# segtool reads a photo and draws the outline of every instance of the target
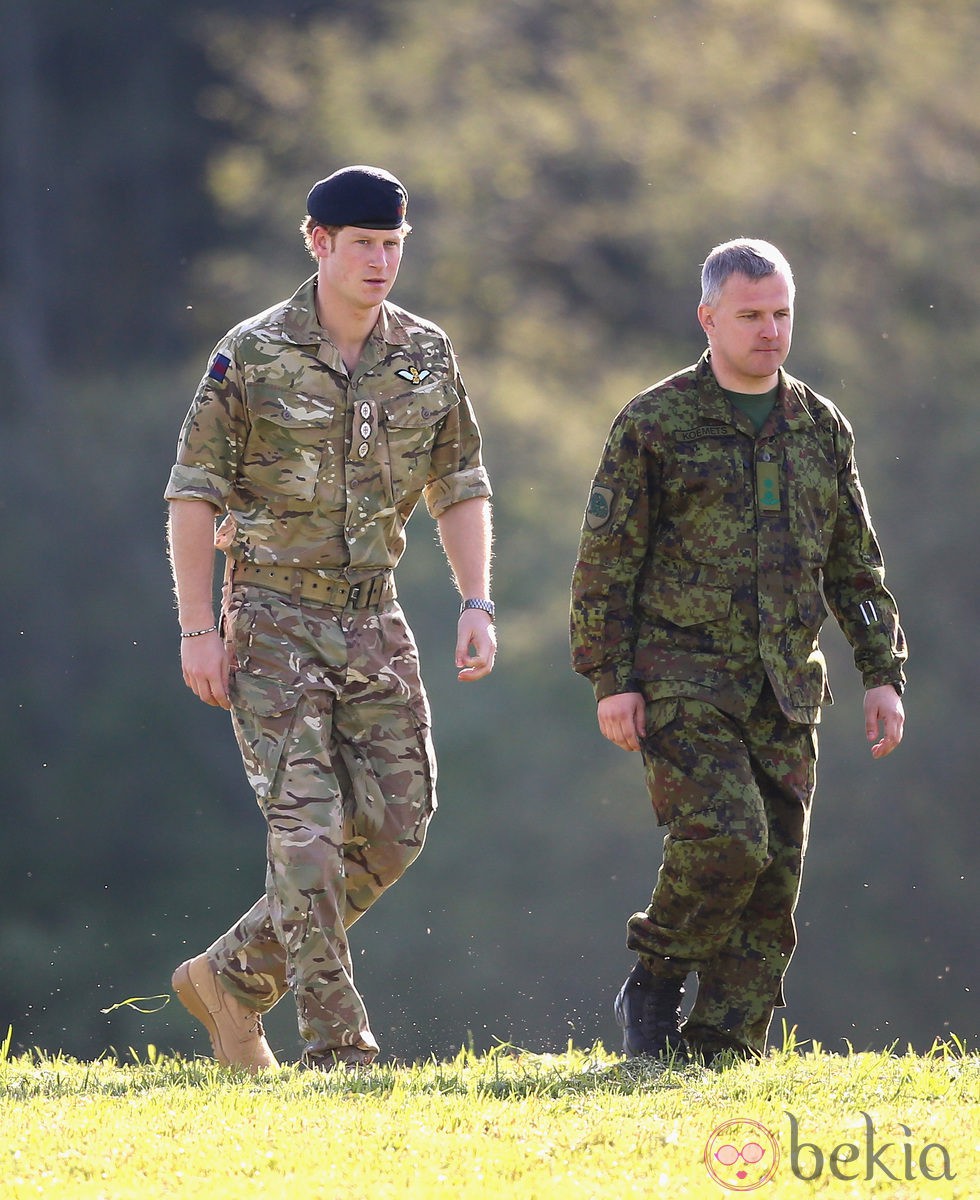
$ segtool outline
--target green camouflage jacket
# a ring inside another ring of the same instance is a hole
[[[853,431],[834,405],[780,370],[778,403],[757,437],[748,418],[731,405],[716,382],[707,352],[697,364],[639,394],[614,420],[590,495],[572,587],[571,638],[573,668],[591,679],[597,698],[638,689],[650,699],[685,696],[700,699],[741,718],[749,714],[767,676],[786,716],[798,722],[817,722],[821,703],[832,703],[818,637],[828,605],[851,645],[866,688],[893,682],[904,688],[905,641],[894,600],[884,585],[884,565],[855,465]]]
[[[236,326],[218,344],[183,425],[166,499],[204,499],[231,516],[235,535],[227,553],[248,562],[337,571],[355,583],[396,565],[405,548],[405,523],[423,494],[433,518],[461,500],[491,495],[482,461],[479,431],[447,335],[435,325],[386,302],[352,378],[316,318],[313,277],[288,300]]]

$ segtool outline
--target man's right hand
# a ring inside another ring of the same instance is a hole
[[[605,737],[621,748],[628,751],[639,751],[640,741],[645,732],[645,702],[641,693],[627,692],[606,697],[598,702],[597,713],[600,730]]]
[[[228,689],[230,670],[230,657],[222,639],[216,631],[198,637],[181,639],[181,664],[185,683],[204,703],[226,709],[230,708]]]

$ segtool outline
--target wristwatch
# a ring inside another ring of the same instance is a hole
[[[495,616],[495,606],[493,602],[489,600],[480,598],[471,598],[462,600],[460,608],[460,616],[467,610],[473,609],[485,612],[490,616],[492,621]]]

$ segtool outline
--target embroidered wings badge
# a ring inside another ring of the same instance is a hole
[[[399,369],[394,373],[400,378],[416,386],[425,381],[432,373],[427,369],[420,370],[414,366],[411,367]]]

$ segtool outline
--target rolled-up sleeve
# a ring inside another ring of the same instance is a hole
[[[218,345],[212,355],[209,369],[199,385],[178,437],[176,461],[171,471],[164,495],[167,500],[201,499],[213,504],[218,510],[224,510],[236,476],[245,436],[246,422],[239,373],[232,344],[226,341]]]
[[[448,412],[433,447],[427,483],[424,490],[425,503],[431,516],[436,519],[451,506],[464,500],[482,497],[490,497],[492,493],[488,474],[482,463],[482,443],[478,424],[461,378],[454,370],[454,384],[459,400]]]
[[[219,476],[200,468],[176,463],[172,469],[164,495],[166,500],[202,499],[209,502],[219,509],[224,510],[231,487],[230,483]]]
[[[426,505],[431,516],[436,519],[449,507],[464,500],[482,497],[490,497],[492,493],[486,470],[481,466],[443,478],[427,486],[424,493]]]

